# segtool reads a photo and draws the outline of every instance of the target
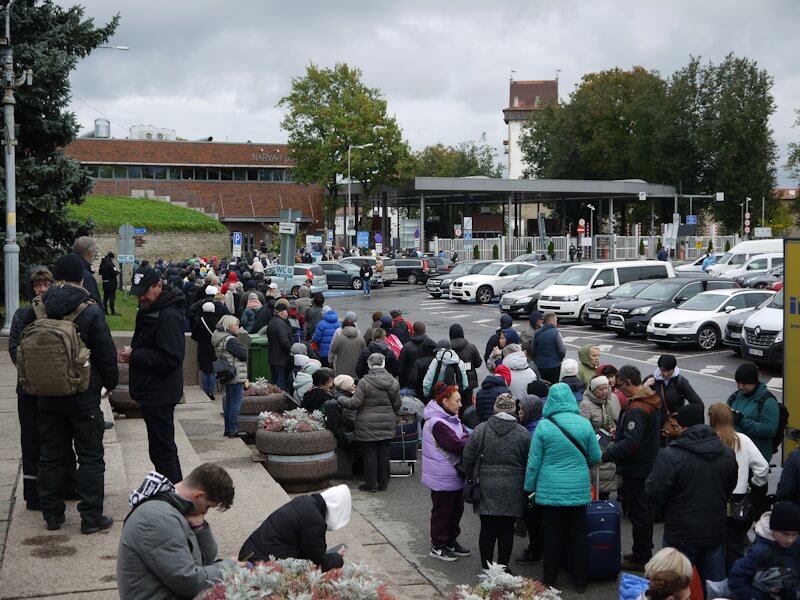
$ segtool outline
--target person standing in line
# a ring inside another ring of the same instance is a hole
[[[654,374],[645,380],[645,385],[652,388],[661,399],[667,415],[671,415],[687,403],[703,406],[702,399],[692,387],[689,382],[681,373],[674,355],[665,354],[660,356]]]
[[[610,390],[608,379],[604,376],[596,376],[590,382],[579,405],[579,413],[592,424],[595,434],[603,430],[607,436],[613,437],[621,410],[617,398]],[[597,482],[598,469],[600,486],[597,491],[599,500],[607,500],[611,492],[616,491],[616,471],[613,463],[604,463],[592,469],[591,478],[592,482]]]
[[[533,340],[538,330],[540,330],[544,322],[544,316],[542,312],[534,309],[529,318],[529,327],[524,330],[520,333],[520,338],[523,343],[528,343],[533,349]]]
[[[412,330],[413,334],[408,342],[404,344],[398,359],[398,373],[401,389],[408,388],[413,390],[416,382],[413,373],[416,360],[422,355],[422,346],[424,341],[430,339],[426,334],[426,326],[424,322],[418,321],[413,324]]]
[[[240,330],[238,319],[232,315],[225,315],[218,322],[211,341],[217,357],[223,360],[229,365],[235,367],[235,374],[233,378],[225,383],[225,394],[223,402],[224,430],[224,437],[243,437],[246,435],[238,431],[239,412],[243,396],[243,389],[244,383],[247,379],[247,349],[241,345],[237,337]]]
[[[215,308],[213,302],[205,302],[202,306],[202,314],[194,322],[191,337],[198,345],[197,354],[199,371],[201,371],[202,385],[204,391],[211,400],[215,400],[215,393],[217,382],[212,366],[216,356],[211,340],[219,318],[215,313]]]
[[[596,375],[596,371],[600,363],[600,351],[598,347],[594,345],[587,344],[580,347],[578,351],[578,355],[579,369],[578,376],[585,386],[588,386],[590,382]]]
[[[325,367],[330,366],[329,357],[329,353],[335,332],[341,327],[341,322],[338,318],[337,312],[326,305],[323,318],[318,324],[312,337],[312,341],[317,344],[322,364]]]
[[[766,387],[764,383],[760,381],[758,368],[752,363],[746,363],[739,366],[734,374],[738,390],[730,396],[727,403],[733,410],[735,427],[736,431],[748,435],[760,450],[765,459],[769,462],[773,456],[772,440],[779,426],[779,411],[777,399]]]
[[[183,396],[183,365],[185,354],[184,313],[185,296],[178,288],[166,289],[157,272],[152,267],[141,267],[134,273],[130,294],[139,300],[135,329],[130,348],[119,351],[119,361],[130,363],[130,395],[139,405],[147,428],[150,459],[158,472],[175,482],[183,480],[177,449],[174,438],[174,408]]]
[[[349,318],[345,318],[342,322],[341,334],[335,335],[329,351],[329,362],[333,368],[334,376],[343,375],[348,375],[354,378],[356,377],[356,367],[360,353],[366,346],[362,336],[359,333],[354,321]]]
[[[73,248],[73,254],[77,255],[81,260],[83,268],[83,286],[88,291],[90,296],[101,307],[103,303],[94,273],[91,268],[95,256],[97,251],[97,245],[94,239],[88,236],[81,236],[74,241]]]
[[[534,345],[533,349],[536,362],[543,380],[551,384],[559,382],[561,364],[566,354],[566,349],[560,332],[557,328],[557,318],[555,313],[549,312],[544,315],[544,324],[533,339]]]
[[[463,328],[460,324],[454,324],[450,326],[449,333],[451,348],[455,351],[459,358],[464,364],[467,374],[468,386],[463,396],[467,404],[472,404],[474,391],[478,388],[478,379],[477,370],[482,366],[482,358],[476,346],[465,339]]]
[[[500,337],[503,331],[504,330],[513,328],[513,319],[510,315],[503,313],[500,317],[500,327],[495,332],[487,341],[483,357],[489,369],[489,360],[493,352],[500,344]]]
[[[381,318],[383,317],[383,313],[380,311],[376,311],[372,313],[372,322],[371,326],[366,329],[364,336],[365,344],[368,345],[372,342],[373,338],[373,333],[375,329],[381,329]]]
[[[291,326],[288,321],[289,302],[283,298],[275,302],[273,318],[269,322],[267,326],[267,335],[269,347],[269,357],[270,367],[274,384],[287,392],[291,391],[288,385],[288,372],[291,368],[291,350],[293,342]]]
[[[531,437],[526,428],[517,422],[517,403],[509,393],[499,395],[493,407],[494,414],[484,423],[479,424],[470,437],[463,454],[463,472],[470,474],[473,481],[480,481],[480,501],[473,505],[474,512],[480,516],[480,526],[479,543],[482,569],[487,568],[490,562],[494,562],[494,550],[497,545],[497,562],[508,567],[512,551],[515,519],[522,517],[525,511],[525,496],[521,491],[524,484],[528,453]]]
[[[363,292],[363,296],[369,297],[371,290],[371,279],[374,273],[372,268],[368,261],[365,259],[360,267],[359,274],[361,280]]]
[[[458,388],[439,381],[434,387],[435,398],[427,403],[424,413],[425,424],[423,428],[422,445],[423,460],[422,484],[431,490],[432,509],[431,514],[431,548],[428,556],[450,562],[469,555],[471,551],[457,542],[460,531],[460,522],[464,508],[463,488],[464,478],[455,467],[461,462],[464,449],[469,439],[469,434],[457,416],[462,402]]]
[[[121,314],[116,312],[115,306],[117,283],[117,279],[119,271],[114,264],[115,253],[109,252],[101,261],[99,271],[102,280],[103,294],[103,305],[105,314],[113,316],[121,316]],[[111,313],[109,313],[109,305],[111,309]]]

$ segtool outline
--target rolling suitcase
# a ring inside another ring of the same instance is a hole
[[[586,519],[588,559],[588,579],[615,579],[621,571],[621,536],[620,532],[621,518],[621,511],[616,503],[608,501],[593,501],[587,506]],[[598,469],[597,484],[597,493],[600,489]]]

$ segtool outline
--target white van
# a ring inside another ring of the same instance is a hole
[[[752,240],[740,242],[733,247],[707,269],[708,274],[712,276],[717,276],[726,271],[742,267],[750,258],[758,254],[775,253],[783,253],[783,239],[766,239],[764,240]]]
[[[618,262],[579,264],[564,271],[552,285],[541,292],[537,309],[543,312],[554,312],[558,317],[580,320],[584,305],[590,301],[601,298],[621,284],[637,280],[675,277],[673,266],[670,262],[650,261],[622,261]]]
[[[783,265],[784,261],[784,256],[783,252],[773,252],[775,253],[756,254],[746,261],[742,266],[732,269],[723,272],[719,277],[734,279],[740,276],[752,276],[766,273],[776,266]]]

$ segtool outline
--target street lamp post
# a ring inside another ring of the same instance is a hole
[[[347,220],[351,209],[351,152],[352,148],[361,149],[375,146],[374,143],[367,143],[365,144],[354,145],[352,144],[348,145],[348,155],[347,166],[348,172],[347,177],[348,181],[347,194],[347,209],[345,213],[344,223],[346,244],[350,248],[350,237],[348,233],[348,224]],[[354,227],[356,226],[354,218]]]
[[[595,240],[595,227],[594,216],[596,208],[591,204],[587,204],[587,207],[591,210],[591,215],[590,219],[592,239],[591,250],[590,249],[591,255],[590,260],[595,260],[596,251]]]

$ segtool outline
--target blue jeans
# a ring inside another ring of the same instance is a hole
[[[225,397],[223,402],[224,424],[224,429],[226,433],[231,433],[238,432],[238,423],[239,413],[243,395],[243,383],[226,384],[226,388]]]
[[[215,391],[216,387],[217,380],[215,375],[213,372],[209,372],[201,371],[202,377],[202,385],[203,389],[207,395],[213,395]]]
[[[363,291],[364,291],[364,295],[369,295],[371,291],[371,282],[370,278],[361,278]]]
[[[663,543],[663,547],[670,546],[677,549],[687,556],[693,565],[697,567],[700,578],[702,582],[709,581],[720,581],[726,578],[725,549],[725,542],[722,542],[716,546],[701,548],[694,547],[683,543],[671,543],[665,537]]]

